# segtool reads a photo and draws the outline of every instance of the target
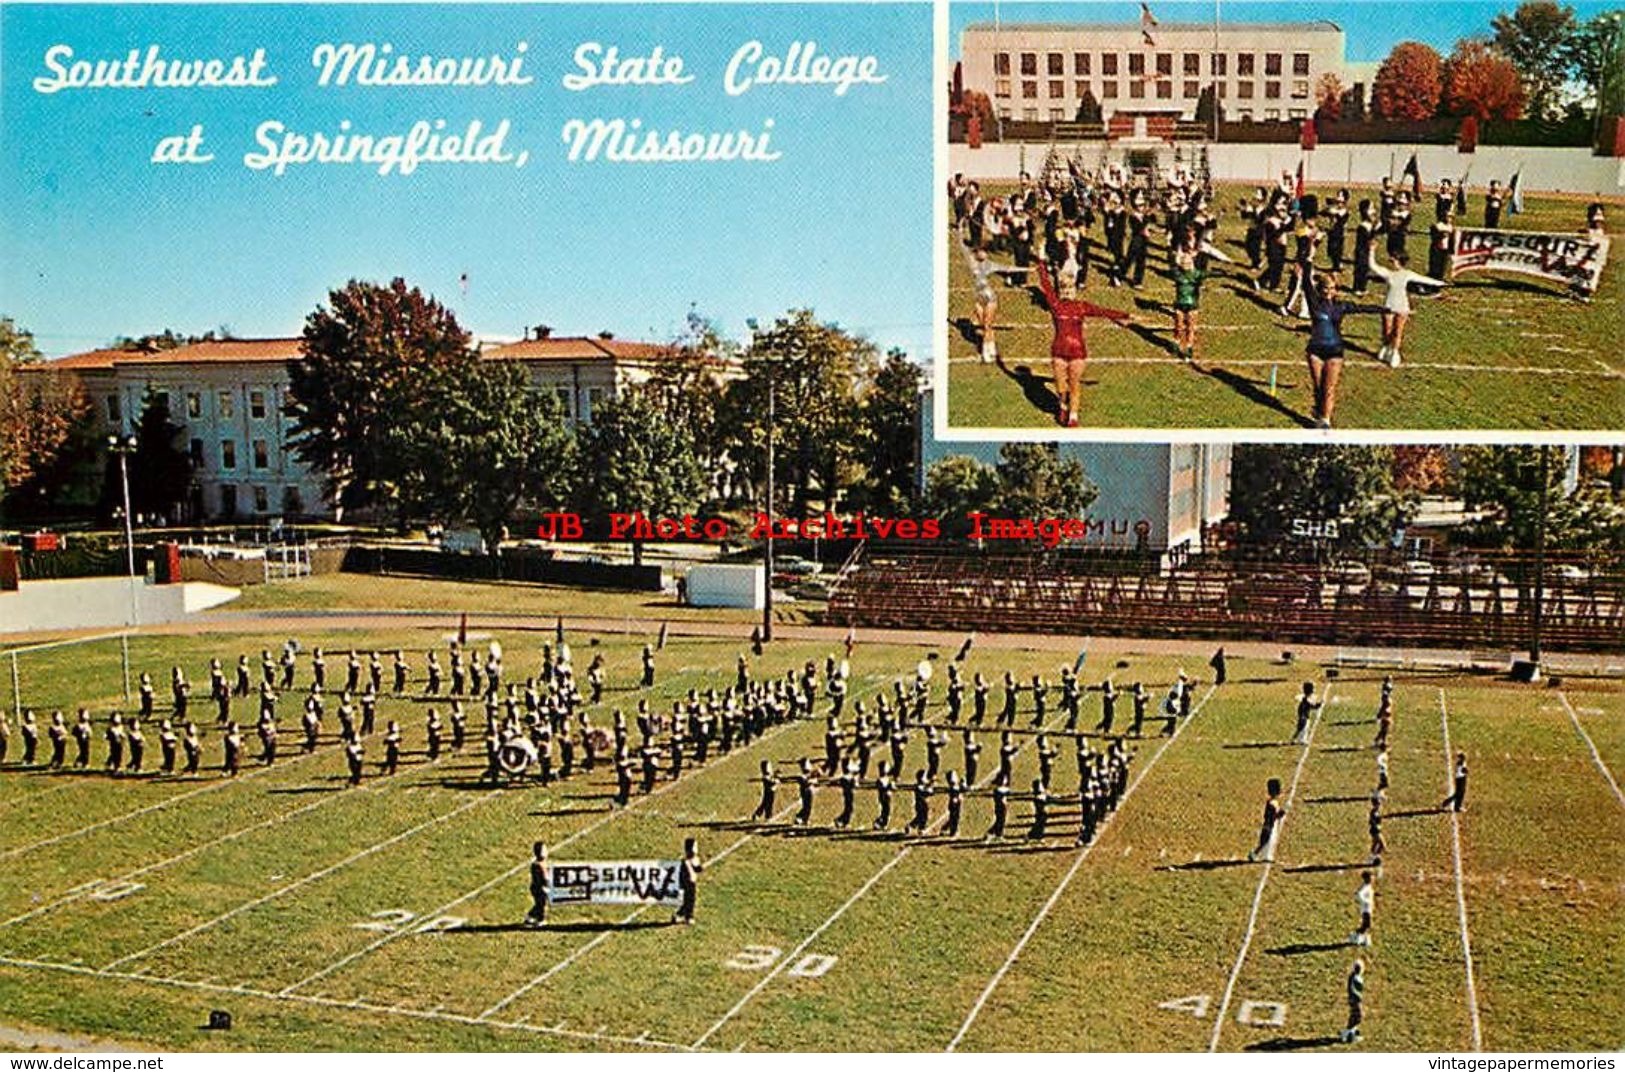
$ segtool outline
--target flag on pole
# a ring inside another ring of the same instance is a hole
[[[1457,184],[1455,194],[1455,212],[1459,215],[1465,215],[1467,208],[1467,204],[1465,191],[1466,187],[1467,177],[1464,173],[1462,178]]]
[[[1141,2],[1141,24],[1143,28],[1157,27],[1158,23],[1147,3]]]
[[[467,641],[468,617],[465,611],[460,616],[457,639],[460,646],[466,646]]]
[[[1296,173],[1294,195],[1294,199],[1301,200],[1305,192],[1305,179],[1304,162],[1301,156]]]
[[[1520,172],[1515,172],[1508,185],[1508,208],[1510,214],[1520,214],[1523,210],[1522,193],[1520,185]]]
[[[1149,32],[1143,29],[1142,30],[1142,38],[1146,46],[1151,47],[1156,47],[1156,42]]]
[[[1080,651],[1073,666],[1073,674],[1081,673],[1085,664],[1088,651],[1087,647],[1083,647]]]
[[[1420,175],[1417,156],[1413,150],[1401,176],[1402,180],[1408,177],[1411,181],[1413,199],[1419,199],[1422,194],[1422,181]]]

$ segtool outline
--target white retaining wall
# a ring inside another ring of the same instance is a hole
[[[1456,178],[1467,172],[1471,186],[1479,190],[1493,177],[1505,182],[1518,170],[1524,190],[1625,197],[1625,158],[1598,157],[1583,148],[1479,147],[1475,154],[1460,154],[1453,146],[1358,144],[1324,145],[1306,154],[1293,144],[1220,144],[1210,147],[1210,162],[1216,181],[1270,182],[1286,170],[1295,171],[1301,157],[1305,161],[1307,181],[1314,184],[1374,185],[1387,173],[1398,179],[1413,150],[1425,184],[1430,190],[1442,176]],[[1041,143],[1017,144],[988,144],[974,151],[962,143],[949,146],[949,174],[960,173],[978,180],[1013,180],[1021,174],[1024,155],[1026,171],[1037,174],[1050,147]],[[1099,143],[1085,143],[1083,158],[1087,161],[1096,157]]]
[[[95,577],[58,580],[24,581],[17,592],[0,592],[0,634],[36,631],[128,626],[130,614],[130,580],[120,577]],[[192,614],[233,600],[241,593],[238,589],[202,582],[156,585],[136,579],[136,605],[141,625],[180,621]]]

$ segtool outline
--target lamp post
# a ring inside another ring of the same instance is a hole
[[[133,522],[128,474],[128,458],[137,448],[137,438],[133,435],[112,435],[108,439],[109,450],[118,456],[122,489],[129,595],[130,626],[139,625],[133,541]]]

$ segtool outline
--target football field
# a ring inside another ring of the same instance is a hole
[[[1625,288],[1619,263],[1609,263],[1591,303],[1576,302],[1556,283],[1525,276],[1469,271],[1438,297],[1415,297],[1401,367],[1394,369],[1376,360],[1382,326],[1376,313],[1351,315],[1344,326],[1349,348],[1339,394],[1336,425],[1342,429],[1593,430],[1616,428],[1625,409],[1625,349]],[[1139,322],[1124,327],[1099,318],[1085,323],[1089,349],[1080,419],[1086,428],[1311,428],[1312,396],[1304,364],[1305,324],[1278,312],[1286,292],[1253,292],[1236,201],[1252,188],[1222,183],[1216,190],[1220,250],[1237,263],[1215,262],[1202,290],[1196,361],[1188,364],[1178,356],[1172,332],[1173,285],[1168,277],[1166,233],[1153,226],[1146,279],[1141,289],[1109,286],[1103,231],[1094,227],[1092,264],[1079,296],[1098,305],[1133,313]],[[957,236],[950,231],[947,348],[948,417],[950,428],[1053,428],[1056,408],[1050,369],[1051,322],[1034,278],[1008,277],[998,288],[997,363],[983,363],[978,356],[972,278]],[[1502,218],[1510,230],[1577,233],[1585,222],[1585,199],[1529,195],[1524,214]],[[1431,186],[1416,211],[1408,246],[1413,270],[1427,271],[1427,228],[1434,222]],[[1610,234],[1621,234],[1625,205],[1608,204]],[[1483,221],[1480,190],[1461,225],[1477,226]],[[1351,300],[1381,305],[1385,288],[1375,280],[1365,296]],[[983,184],[984,197],[1006,194],[1012,185]],[[1376,191],[1352,189],[1351,208]],[[1011,266],[1010,253],[990,253],[996,265]],[[1324,203],[1337,189],[1311,185]],[[1347,293],[1353,270],[1345,263],[1341,278]],[[1323,250],[1316,264],[1330,267]]]
[[[1381,673],[1232,658],[1228,683],[1212,686],[1205,648],[1180,656],[1089,653],[1082,678],[1144,684],[1158,701],[1181,668],[1197,679],[1192,715],[1165,737],[1160,716],[1132,737],[1127,791],[1091,846],[1076,846],[1076,808],[1058,807],[1045,838],[1027,838],[1031,805],[1017,798],[1006,839],[986,842],[991,800],[972,794],[958,839],[943,837],[940,795],[927,836],[901,836],[911,795],[900,789],[889,833],[873,833],[874,791],[860,790],[851,831],[831,829],[840,794],[821,788],[809,827],[792,827],[793,787],[781,786],[776,822],[752,824],[758,763],[822,756],[824,720],[786,723],[613,809],[614,776],[603,767],[553,784],[483,785],[477,704],[470,702],[470,747],[430,763],[424,751],[423,649],[447,645],[437,629],[299,634],[329,652],[330,675],[349,647],[413,651],[414,687],[382,699],[378,722],[402,721],[407,761],[395,777],[374,774],[382,743],[369,741],[366,781],[346,788],[342,750],[329,735],[311,755],[297,752],[299,690],[281,699],[282,756],[223,778],[211,704],[193,699],[206,762],[199,777],[106,776],[99,732],[89,773],[22,767],[15,723],[0,780],[0,1022],[165,1049],[1226,1050],[1340,1046],[1346,973],[1357,953],[1367,960],[1366,1049],[1617,1049],[1625,1044],[1625,694],[1618,684],[1576,679],[1542,689],[1447,675],[1400,676],[1373,946],[1354,949],[1355,889],[1368,859],[1366,803],[1377,777],[1372,741]],[[670,926],[662,908],[555,908],[546,930],[523,930],[529,845],[543,838],[557,861],[672,858],[695,835],[706,861],[694,927]],[[731,685],[741,642],[675,636],[659,655],[656,687],[637,688],[638,655],[646,637],[570,634],[578,665],[602,652],[610,684],[594,722],[647,697],[658,713],[691,690]],[[19,683],[36,713],[88,704],[99,720],[122,702],[119,646],[106,641],[19,655]],[[175,663],[206,686],[206,660],[280,649],[287,632],[134,637],[130,663],[162,685]],[[1074,655],[977,643],[963,673],[1047,678],[1057,793],[1075,794],[1077,779],[1053,684]],[[930,723],[944,720],[943,670],[956,651],[865,638],[851,655],[852,700],[871,701],[934,654]],[[750,663],[757,679],[840,655],[839,645],[782,640]],[[1282,779],[1287,810],[1272,862],[1248,863],[1269,777]],[[510,681],[535,673],[548,632],[499,632]],[[1327,695],[1304,746],[1291,743],[1296,693],[1309,680]],[[1440,811],[1458,749],[1472,770],[1465,812]],[[1017,790],[1037,776],[1036,737],[1015,734]],[[925,762],[922,734],[913,733],[901,785]],[[233,1013],[230,1031],[203,1030],[211,1008]],[[986,733],[981,783],[995,766],[998,736]],[[1085,694],[1082,726],[1094,727],[1101,702]],[[958,733],[942,755],[945,769],[961,767]],[[1026,730],[1034,712],[1024,694],[1016,724]],[[147,768],[156,767],[156,731],[149,725]]]

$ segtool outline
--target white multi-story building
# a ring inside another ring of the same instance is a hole
[[[287,516],[330,518],[336,512],[324,494],[322,476],[301,463],[288,444],[293,429],[288,413],[289,363],[300,358],[302,340],[295,338],[204,341],[168,350],[98,350],[63,358],[44,366],[76,374],[94,406],[95,418],[110,435],[133,432],[149,392],[165,397],[171,420],[185,429],[182,435],[194,466],[192,487],[177,493],[177,502],[193,520]],[[522,361],[537,389],[556,392],[568,421],[590,421],[595,407],[631,386],[647,381],[669,347],[606,337],[545,337],[483,347],[484,359]]]
[[[1226,118],[1245,121],[1303,119],[1314,113],[1316,82],[1327,72],[1347,81],[1344,31],[1330,21],[1260,23],[1168,24],[1146,27],[1138,23],[974,23],[962,31],[961,58],[964,87],[987,93],[999,118],[1040,122],[1073,120],[1086,93],[1101,105],[1104,115],[1195,117],[1198,101],[1205,87],[1215,84]]]

